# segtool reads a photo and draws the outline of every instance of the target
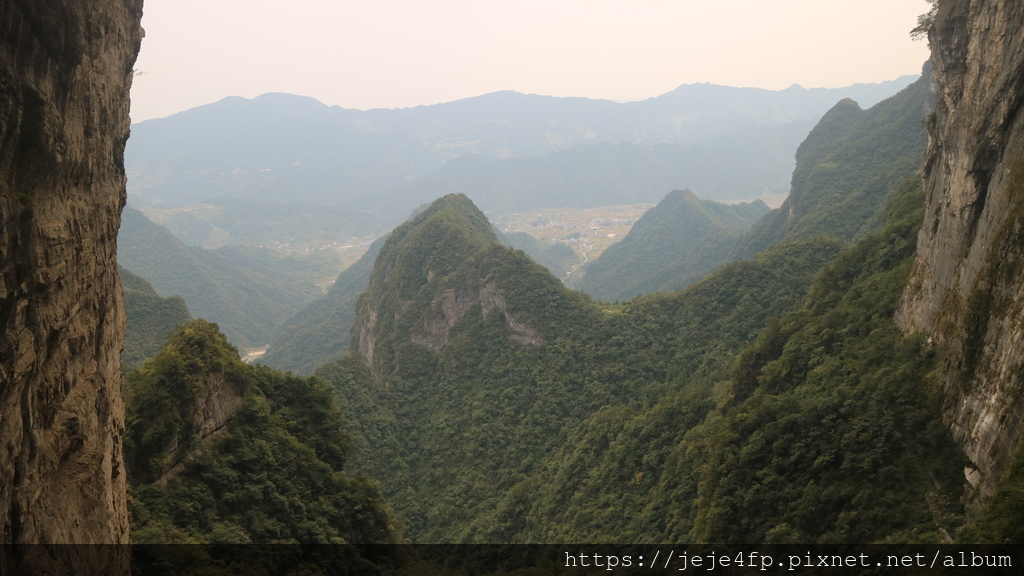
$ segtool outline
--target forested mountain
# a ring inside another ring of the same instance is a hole
[[[182,298],[143,277],[192,288],[197,301],[228,314],[258,336],[303,302],[301,270],[280,271],[244,250],[191,250],[124,205],[123,145],[128,135],[130,74],[141,38],[142,3],[48,1],[4,3],[0,65],[0,247],[0,438],[0,573],[5,574],[321,574],[578,573],[564,544],[636,543],[689,555],[698,542],[718,546],[790,544],[789,552],[847,565],[872,543],[925,543],[951,572],[977,549],[1000,554],[983,559],[987,574],[1018,573],[1024,536],[1024,38],[1024,3],[1007,0],[931,1],[915,32],[927,32],[934,59],[934,88],[924,82],[868,110],[841,100],[800,148],[790,202],[759,225],[733,261],[682,290],[606,304],[569,288],[525,252],[507,246],[469,196],[449,193],[423,208],[383,240],[346,282],[357,292],[350,353],[304,378],[245,363],[215,324],[195,318],[172,330],[164,347],[127,376],[119,365],[126,300],[138,358],[168,324],[186,313]],[[404,141],[425,167],[478,146],[498,156],[548,130],[552,150],[599,133],[594,124],[529,115],[531,108],[575,103],[504,93],[469,102],[470,106],[508,101],[525,116],[447,118],[459,105],[414,109],[401,120],[423,132]],[[408,537],[417,542],[559,543],[556,556],[517,570],[515,547],[485,548],[490,566],[429,565],[402,551],[407,566],[375,565],[356,548],[305,544],[396,543]],[[163,161],[182,166],[193,151],[209,153],[209,167],[191,172],[146,166],[154,190],[173,171],[185,190],[227,178],[249,187],[245,169],[218,172],[222,158],[274,159],[275,147],[260,147],[260,126],[241,114],[234,118],[249,140],[164,141]],[[364,168],[409,185],[400,145],[386,138],[392,111],[370,111],[342,129],[379,135],[351,148],[350,182],[372,182]],[[711,115],[743,122],[789,107],[746,102],[740,93],[705,87],[684,94],[712,96]],[[664,114],[660,101],[649,106],[659,117],[639,139],[661,137],[689,120]],[[309,130],[301,112],[286,122],[298,139],[334,134],[329,121]],[[922,117],[929,134],[921,172],[908,175]],[[490,126],[489,138],[455,140],[447,127]],[[840,555],[816,556],[813,543],[847,543]],[[693,121],[692,137],[735,125]],[[123,264],[121,292],[114,241],[120,221]],[[957,550],[938,545],[958,542],[1001,545]],[[587,103],[611,124],[610,103]],[[888,558],[908,568],[921,554]],[[388,160],[362,164],[377,147]],[[168,542],[212,544],[170,549]]]
[[[359,296],[368,284],[374,261],[384,242],[383,238],[374,242],[360,260],[342,272],[324,294],[306,305],[284,321],[275,332],[267,352],[259,359],[259,363],[281,370],[287,370],[302,374],[312,374],[320,365],[343,357],[349,350],[351,338],[350,331],[355,319],[355,306]]]
[[[342,473],[349,439],[332,389],[317,379],[299,379],[269,369],[245,365],[213,324],[198,319],[178,327],[152,361],[126,377],[125,453],[132,487],[132,542],[139,543],[385,543],[401,541],[393,517],[378,492],[368,481]]]
[[[912,181],[892,200],[886,229],[845,252],[817,281],[802,305],[813,276],[838,253],[839,242],[822,238],[785,243],[749,262],[730,264],[685,291],[643,298],[610,309],[569,290],[521,254],[498,245],[482,217],[465,198],[446,197],[393,233],[378,257],[369,287],[360,300],[356,332],[360,353],[317,372],[339,388],[356,437],[354,467],[378,479],[415,541],[766,542],[936,540],[963,520],[957,501],[963,457],[938,419],[935,391],[927,388],[935,357],[921,339],[902,337],[890,318],[911,260],[922,197]],[[929,494],[949,505],[936,510]]]
[[[672,188],[713,186],[715,193],[760,193],[775,181],[783,191],[794,148],[811,124],[837,100],[848,96],[869,105],[899,90],[914,78],[906,77],[876,85],[859,85],[838,89],[806,89],[796,86],[780,91],[715,86],[706,84],[688,85],[659,97],[625,104],[581,98],[560,98],[501,92],[444,104],[397,110],[358,111],[326,106],[310,98],[271,93],[251,100],[231,98],[171,116],[135,124],[125,157],[132,203],[177,206],[221,198],[316,205],[346,205],[357,211],[372,207],[400,216],[438,195],[438,187],[451,183],[455,174],[469,174],[496,187],[497,177],[517,173],[515,191],[525,198],[513,211],[524,211],[528,202],[554,198],[525,194],[531,185],[552,174],[545,162],[457,164],[428,181],[423,179],[453,159],[474,155],[494,159],[539,156],[583,146],[581,150],[552,159],[564,172],[550,186],[568,197],[559,200],[564,206],[596,181],[586,171],[597,167],[615,183],[604,194],[643,189],[657,198]],[[697,158],[709,159],[723,137],[734,150],[718,160],[730,176],[712,179],[691,168]],[[481,189],[481,207],[503,199]],[[592,148],[591,144],[615,144],[619,146]],[[657,146],[677,143],[688,147]]]
[[[506,515],[495,536],[537,541],[724,542],[800,543],[821,542],[940,542],[955,532],[964,519],[961,501],[964,457],[939,419],[939,397],[933,378],[937,352],[919,336],[904,337],[891,319],[913,257],[914,238],[921,214],[922,197],[917,182],[909,182],[890,204],[886,228],[842,253],[817,279],[802,307],[771,321],[752,345],[737,348],[738,357],[706,373],[685,371],[655,404],[639,408],[623,403],[603,408],[574,430],[569,440],[538,474],[514,487],[497,508],[520,512]],[[719,283],[718,272],[679,297]],[[618,494],[614,505],[603,504],[610,493]]]
[[[167,230],[151,222],[139,211],[125,207],[118,237],[118,263],[149,281],[160,294],[182,296],[194,316],[220,323],[223,331],[234,344],[244,347],[259,346],[270,342],[274,330],[279,324],[322,293],[305,274],[249,257],[242,251],[232,249],[208,250],[187,247]]]
[[[384,243],[383,238],[374,242],[360,260],[342,272],[325,294],[307,305],[285,321],[276,331],[268,351],[260,358],[259,363],[281,370],[289,370],[301,374],[311,374],[322,364],[342,358],[349,350],[357,300],[369,282],[374,262]],[[525,233],[505,234],[493,231],[502,244],[525,251],[535,261],[545,266],[553,274],[563,278],[569,268],[578,262],[578,258],[570,248],[563,244],[548,245]]]
[[[828,112],[800,147],[787,205],[763,219],[732,254],[735,260],[686,288],[608,305],[569,289],[523,252],[503,245],[484,215],[466,195],[447,194],[394,230],[352,275],[343,298],[322,301],[303,321],[332,323],[328,346],[298,360],[307,368],[330,347],[336,355],[350,320],[353,352],[316,370],[337,392],[350,419],[352,451],[347,467],[375,479],[413,542],[654,542],[806,543],[939,542],[1019,539],[1019,509],[1020,454],[1011,459],[998,441],[983,454],[970,442],[958,444],[943,418],[974,418],[948,408],[977,392],[950,388],[950,379],[995,353],[958,341],[946,327],[937,336],[902,330],[894,318],[900,308],[929,295],[910,280],[943,273],[916,262],[918,238],[929,239],[945,224],[932,191],[928,201],[936,219],[919,235],[927,200],[916,172],[924,143],[922,121],[931,109],[934,91],[927,73],[923,79],[867,111],[845,99]],[[694,195],[677,192],[634,229],[639,239],[679,208],[701,213],[704,221],[750,222],[754,215],[699,202]],[[1014,303],[975,292],[966,297],[979,307],[951,317],[972,334],[981,330],[973,318],[992,312],[1010,318]],[[653,236],[622,257],[620,268],[643,261],[642,254],[685,256],[684,245],[658,249]],[[982,457],[981,468],[1008,467],[1004,481],[984,489],[965,448]],[[1009,288],[1017,263],[999,261],[979,281]],[[994,232],[1008,252],[1019,215],[1012,200],[1001,200],[1012,218]],[[326,306],[350,301],[362,287],[352,318]],[[1011,189],[1018,180],[1016,164],[1004,171]],[[948,170],[948,165],[929,163],[926,170]],[[954,106],[939,107],[947,122]]]
[[[732,205],[700,199],[691,191],[676,191],[670,193],[657,205],[646,212],[621,241],[611,246],[596,260],[584,265],[582,277],[571,285],[598,299],[609,301],[626,300],[642,294],[681,289],[707,275],[726,261],[740,239],[757,219],[769,212],[768,206],[761,201]]]
[[[840,101],[824,116],[798,148],[789,196],[782,206],[756,224],[734,253],[733,260],[746,259],[783,239],[806,238],[822,233],[849,240],[856,239],[881,226],[883,199],[899,183],[919,170],[927,138],[923,122],[934,103],[934,90],[930,64],[926,64],[922,77],[896,95],[866,110],[850,99]]]
[[[523,254],[500,246],[483,216],[465,196],[446,196],[393,232],[376,259],[368,286],[358,302],[353,341],[358,351],[317,371],[340,390],[355,437],[352,467],[377,479],[415,542],[939,542],[955,534],[966,518],[960,497],[965,456],[941,422],[934,372],[942,352],[917,335],[903,336],[892,318],[912,263],[924,198],[907,158],[920,148],[920,129],[929,90],[927,80],[868,112],[842,102],[822,121],[797,160],[793,218],[769,249],[750,260],[729,264],[686,289],[608,306],[568,289]],[[700,202],[679,192],[665,200],[675,206]]]
[[[603,406],[616,403],[639,407],[660,398],[682,375],[727,371],[737,346],[752,339],[767,319],[798,304],[815,270],[836,253],[837,245],[827,240],[793,244],[752,262],[733,265],[685,293],[612,308],[602,307],[566,287],[523,254],[498,245],[483,216],[465,198],[447,197],[392,233],[378,257],[369,287],[360,300],[356,333],[360,355],[323,368],[317,373],[338,385],[358,439],[355,451],[357,468],[382,481],[386,494],[417,541],[503,541],[499,520],[498,502],[514,485],[538,472],[544,461],[567,440],[572,430]]]
[[[133,370],[141,367],[143,361],[154,356],[164,344],[167,336],[174,328],[191,318],[184,299],[176,295],[162,298],[148,281],[119,266],[118,271],[121,281],[127,321],[124,348],[121,355],[121,363],[126,370]]]

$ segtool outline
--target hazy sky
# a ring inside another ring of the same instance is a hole
[[[627,101],[657,96],[683,84],[699,82],[781,89],[796,83],[806,87],[836,87],[862,82],[877,82],[916,73],[928,56],[926,41],[912,42],[908,34],[928,5],[920,0],[363,0],[146,0],[143,24],[146,30],[132,94],[132,119],[138,121],[167,115],[233,95],[252,97],[268,92],[286,92],[314,97],[328,104],[358,109],[403,107],[444,102],[501,90],[561,96],[580,96]]]

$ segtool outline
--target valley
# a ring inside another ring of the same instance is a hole
[[[578,257],[582,265],[592,259],[596,259],[609,246],[620,240],[627,234],[632,226],[652,205],[647,203],[630,205],[589,208],[569,208],[541,210],[522,213],[500,215],[490,218],[495,226],[503,232],[522,232],[550,244],[561,243],[569,246]]]
[[[1024,6],[1007,0],[929,1],[913,34],[926,36],[933,54],[917,76],[837,88],[767,90],[692,83],[637,103],[504,92],[416,108],[352,110],[291,94],[233,97],[132,126],[126,101],[141,33],[141,3],[42,1],[37,9],[10,9],[0,0],[0,14],[18,25],[0,28],[0,38],[31,59],[0,52],[0,102],[0,160],[0,545],[46,544],[44,567],[29,566],[34,556],[0,553],[0,573],[225,573],[266,573],[561,574],[561,566],[453,564],[436,545],[497,545],[471,551],[528,556],[534,545],[782,546],[807,551],[847,545],[1004,547],[1024,562],[1024,91]],[[97,570],[63,571],[54,566],[69,559]]]
[[[346,210],[234,200],[171,208],[144,208],[183,238],[204,238],[216,248],[176,248],[183,262],[199,262],[216,293],[236,284],[225,262],[237,265],[253,287],[270,279],[293,298],[285,310],[270,292],[242,307],[242,293],[194,315],[217,323],[242,352],[239,362],[276,383],[276,370],[329,383],[348,422],[344,472],[373,480],[406,539],[430,543],[674,541],[816,542],[823,532],[838,540],[903,540],[912,532],[933,539],[962,525],[965,514],[957,480],[964,460],[946,432],[926,425],[937,417],[927,376],[940,360],[916,338],[896,331],[891,315],[909,269],[923,202],[917,171],[927,141],[919,116],[933,98],[928,66],[923,77],[869,109],[845,99],[826,110],[796,151],[789,194],[761,195],[774,203],[706,200],[688,189],[667,191],[657,203],[626,202],[485,213],[468,194],[447,194],[419,208],[388,232],[389,219]],[[176,509],[201,505],[184,490],[220,490],[196,471],[169,484],[139,484],[138,534],[154,542],[168,529],[220,539],[205,523],[182,525]],[[372,235],[332,241],[360,254],[320,295],[311,292],[303,250],[336,229],[375,226]],[[141,219],[144,212],[126,211],[122,250],[165,245],[171,233]],[[209,388],[240,369],[216,329],[193,321],[193,329],[233,367],[195,374]],[[759,477],[798,504],[786,510],[770,492],[750,505],[730,504],[736,490],[759,490]],[[752,439],[770,436],[778,446],[792,446],[801,433],[815,439],[795,464]],[[861,425],[868,427],[832,465],[816,468],[808,463]],[[131,374],[129,390],[174,377],[158,365]],[[234,530],[260,539],[260,531],[224,508]],[[897,493],[901,513],[877,522],[883,503]],[[604,513],[598,503],[604,494],[623,494],[624,503]],[[828,429],[817,422],[835,401],[843,405]],[[125,252],[125,261],[145,270],[150,258]],[[253,225],[226,236],[219,231],[238,224],[245,213]],[[244,314],[253,304],[264,309],[258,327]],[[941,525],[921,517],[925,510],[949,520]],[[826,496],[806,487],[825,484],[837,492]],[[798,418],[797,436],[779,425]],[[914,384],[902,391],[892,369]],[[238,242],[246,235],[264,239],[251,247]],[[866,520],[844,519],[853,506]],[[279,516],[280,530],[300,530]],[[884,446],[881,454],[864,453],[868,445]],[[153,461],[188,459],[178,452]],[[172,359],[191,349],[181,341]],[[657,512],[675,507],[671,521]],[[217,317],[232,307],[242,315]],[[758,517],[750,506],[773,512]],[[889,428],[898,410],[902,424]],[[795,413],[779,406],[801,404]]]

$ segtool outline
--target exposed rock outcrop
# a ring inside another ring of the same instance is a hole
[[[125,322],[116,264],[116,237],[125,196],[123,152],[129,129],[129,93],[133,65],[141,42],[141,0],[5,0],[0,3],[0,351],[0,543],[127,543],[129,533],[126,486],[121,441],[124,424],[123,385],[119,362]],[[112,573],[127,567],[126,558],[115,553],[93,560],[94,573]]]
[[[930,332],[948,350],[941,378],[946,391],[945,420],[979,471],[970,478],[983,494],[990,493],[1007,466],[1024,428],[1024,172],[1024,115],[1019,114],[1024,100],[1024,4],[1008,0],[974,0],[970,2],[940,2],[929,37],[932,48],[933,72],[938,88],[935,110],[929,121],[930,140],[925,162],[926,216],[918,238],[918,256],[910,284],[905,291],[897,319],[904,329]]]
[[[200,440],[211,443],[223,437],[228,431],[227,424],[246,407],[245,396],[245,385],[234,381],[223,373],[210,373],[195,391],[191,402],[186,403],[192,412],[191,433]],[[180,437],[176,436],[165,448],[166,456],[164,466],[152,480],[153,484],[163,485],[186,469],[187,465],[194,461],[196,454],[194,445],[186,445],[180,442]]]
[[[518,322],[508,310],[506,303],[495,282],[491,281],[481,286],[470,286],[458,289],[446,289],[432,304],[434,316],[425,320],[420,328],[413,332],[411,338],[413,342],[430,348],[437,352],[443,349],[449,340],[451,330],[459,319],[476,304],[480,304],[482,317],[486,319],[492,313],[498,313],[504,316],[506,326],[510,329],[509,337],[514,343],[534,345],[541,343],[540,334],[524,323]]]

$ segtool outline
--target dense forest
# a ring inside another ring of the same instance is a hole
[[[913,271],[926,203],[919,167],[926,142],[924,123],[935,102],[928,66],[920,80],[870,109],[844,99],[825,114],[798,149],[790,195],[781,208],[767,213],[764,204],[726,206],[674,191],[639,221],[628,237],[584,270],[593,295],[567,287],[560,278],[571,259],[527,239],[500,237],[474,201],[462,194],[444,194],[382,238],[323,295],[283,323],[264,362],[305,376],[244,364],[215,325],[196,319],[173,330],[165,347],[127,376],[128,410],[126,447],[135,497],[132,528],[138,542],[680,543],[779,544],[1017,542],[1024,538],[1023,450],[1019,449],[1002,481],[987,495],[965,482],[975,468],[942,419],[946,397],[939,378],[950,349],[923,333],[901,330],[894,319]]]
[[[125,451],[132,483],[132,538],[135,543],[383,543],[399,541],[396,523],[376,488],[368,480],[343,473],[350,439],[333,389],[320,380],[296,377],[244,364],[214,324],[196,319],[173,330],[162,350],[126,378],[127,405]]]
[[[572,280],[571,285],[598,299],[610,301],[627,300],[642,294],[678,290],[704,277],[727,261],[739,241],[754,223],[769,211],[769,207],[760,200],[732,205],[699,199],[692,191],[676,191],[670,193],[657,205],[646,212],[634,225],[622,240],[611,246],[597,259],[584,265],[581,278]]]
[[[162,298],[148,281],[124,268],[119,268],[126,313],[126,340],[121,356],[121,361],[124,368],[130,370],[140,368],[144,360],[155,356],[165,343],[166,337],[175,327],[191,318],[184,299],[178,295]]]
[[[378,479],[414,541],[447,542],[745,541],[762,542],[937,540],[963,517],[954,503],[930,516],[930,491],[939,501],[956,503],[963,460],[938,422],[934,394],[926,385],[935,353],[918,340],[902,338],[889,318],[911,258],[922,196],[912,182],[892,198],[887,227],[841,253],[841,243],[826,238],[782,244],[750,261],[728,265],[684,292],[655,295],[615,306],[597,303],[567,289],[526,258],[495,243],[466,199],[447,197],[394,233],[378,258],[374,281],[360,300],[360,317],[386,319],[387,325],[360,326],[361,353],[317,371],[339,388],[356,436],[353,468]],[[445,294],[468,294],[461,316],[453,317]],[[502,303],[487,300],[488,285],[502,294]],[[444,250],[417,253],[440,242]],[[907,513],[888,514],[897,502]],[[813,284],[816,273],[839,253]]]

